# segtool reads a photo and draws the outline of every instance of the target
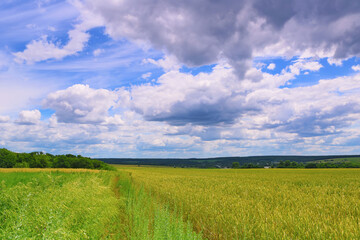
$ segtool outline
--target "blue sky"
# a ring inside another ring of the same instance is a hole
[[[19,152],[40,151],[55,153],[72,153],[95,157],[199,157],[289,154],[360,154],[360,41],[360,4],[356,1],[327,1],[326,5],[320,1],[278,0],[263,5],[262,0],[224,1],[204,1],[200,4],[192,1],[183,2],[143,0],[122,1],[94,0],[5,0],[0,3],[0,26],[3,30],[0,39],[0,146]]]

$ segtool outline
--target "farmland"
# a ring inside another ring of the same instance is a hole
[[[301,169],[283,169],[219,170],[137,167],[119,167],[123,170],[130,173],[135,185],[143,185],[147,190],[152,192],[162,203],[168,203],[175,208],[181,208],[184,213],[185,218],[192,222],[196,231],[202,231],[207,239],[360,239],[360,227],[359,223],[360,213],[360,171],[356,169],[315,169],[311,170]]]
[[[145,167],[117,165],[117,171],[108,171],[73,169],[0,169],[0,239],[7,239],[185,239],[355,239],[360,239],[360,190],[360,171],[356,169],[189,169],[158,167]]]

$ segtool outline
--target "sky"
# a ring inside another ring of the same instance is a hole
[[[360,0],[226,0],[222,1],[204,0],[195,1],[143,0],[1,0],[0,8],[0,147],[19,152],[43,151],[55,154],[70,153],[93,157],[149,157],[153,158],[176,157],[182,158],[228,156],[360,154]]]

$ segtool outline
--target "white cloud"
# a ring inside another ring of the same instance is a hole
[[[142,57],[131,47],[123,45],[112,54],[99,48],[86,55],[92,59],[81,56],[81,63],[66,62],[55,66],[45,64],[33,65],[34,69],[41,70],[54,68],[58,71],[83,71],[93,67],[99,74],[85,81],[75,73],[71,83],[60,81],[55,86],[61,89],[80,80],[98,88],[114,86],[109,83],[114,77],[105,84],[102,71],[110,71],[120,66],[129,66],[131,61],[145,58],[141,78],[151,78],[152,63],[166,72],[152,84],[146,83],[115,90],[93,89],[86,85],[76,85],[60,91],[50,90],[49,84],[35,84],[34,77],[0,74],[0,114],[11,115],[9,108],[33,109],[44,95],[52,92],[43,102],[43,106],[54,110],[55,114],[42,122],[39,110],[21,112],[18,119],[14,121],[5,116],[0,117],[1,144],[7,144],[24,149],[64,149],[71,152],[123,155],[150,156],[187,154],[222,155],[286,153],[306,153],[358,151],[360,108],[359,96],[360,82],[358,75],[312,82],[312,86],[286,88],[287,84],[298,75],[319,71],[322,67],[319,59],[326,60],[333,65],[341,65],[344,59],[359,55],[360,5],[355,2],[327,1],[271,1],[248,0],[232,1],[182,1],[124,0],[120,1],[104,0],[71,1],[81,14],[72,30],[68,32],[69,42],[57,42],[49,31],[63,29],[60,24],[46,23],[45,29],[38,21],[28,26],[51,36],[32,41],[25,39],[28,44],[23,52],[14,53],[17,61],[30,63],[52,59],[61,59],[85,50],[90,36],[90,29],[96,26],[105,26],[105,33],[114,40],[121,39],[119,45],[127,40],[162,51],[164,58],[158,59],[159,54]],[[276,69],[276,64],[257,65],[258,69],[249,64],[253,57],[281,56],[287,59],[298,59],[280,73],[275,75],[261,72],[261,68]],[[184,64],[190,67],[216,63],[213,71],[195,75],[179,71]],[[0,60],[0,70],[10,68],[9,60]],[[23,70],[28,71],[31,66],[18,66],[12,71]],[[120,76],[116,82],[116,87],[125,84]],[[356,65],[351,68],[357,72],[360,67]],[[132,56],[125,55],[131,51]]]
[[[276,64],[272,63],[270,63],[267,68],[267,69],[272,70],[274,70],[276,68]]]
[[[345,145],[357,141],[360,136],[356,126],[360,117],[360,101],[357,97],[360,93],[360,75],[324,80],[312,86],[296,88],[280,88],[272,82],[278,81],[279,75],[263,74],[261,79],[256,81],[251,80],[237,81],[236,77],[228,66],[216,66],[213,72],[194,76],[173,71],[165,74],[157,86],[146,85],[134,87],[131,94],[123,89],[114,91],[92,89],[84,85],[77,85],[54,93],[45,100],[52,104],[58,103],[64,105],[54,107],[56,113],[48,120],[49,124],[42,124],[38,120],[36,125],[21,125],[8,122],[0,125],[3,141],[16,149],[17,141],[22,143],[21,149],[40,150],[51,152],[62,151],[89,155],[112,156],[120,154],[128,156],[180,156],[198,156],[202,154],[209,156],[209,149],[212,155],[263,154],[281,154],[298,153],[319,154],[326,150],[328,154],[339,152],[355,152],[356,148]],[[126,103],[124,108],[134,108],[149,121],[144,120],[140,115],[129,110],[122,113],[110,115],[108,108],[117,104],[115,95]],[[28,124],[36,122],[41,116],[31,117],[37,111],[26,111],[21,114]],[[104,117],[91,118],[85,115],[81,118],[74,113],[76,108],[83,111],[86,105],[90,116],[94,112]],[[199,103],[210,117],[206,119],[197,114]],[[233,108],[239,104],[244,107],[252,107],[258,110],[241,112],[242,108]],[[67,114],[72,121],[58,121],[58,113],[60,117]],[[234,120],[230,123],[222,121],[221,115],[226,115]],[[93,110],[97,105],[101,108],[105,111]],[[66,113],[59,114],[64,107]],[[214,107],[221,106],[221,110]],[[232,79],[224,82],[223,79]],[[238,93],[244,97],[239,98]],[[110,99],[108,104],[106,99]],[[233,116],[231,111],[235,111]]]
[[[1,116],[0,114],[0,123],[5,123],[10,121],[10,117],[8,116]]]
[[[41,114],[39,110],[35,109],[36,110],[25,110],[20,112],[19,115],[18,120],[17,118],[16,123],[26,125],[32,125],[36,124],[40,122]]]
[[[327,61],[330,65],[341,66],[342,66],[343,62],[344,59],[338,59],[332,58],[328,58]]]
[[[22,52],[13,53],[16,58],[15,60],[20,63],[24,62],[31,63],[37,62],[49,59],[61,59],[67,56],[75,54],[83,50],[85,46],[85,44],[88,40],[90,36],[89,34],[85,32],[78,29],[75,29],[68,32],[70,40],[65,46],[61,47],[59,43],[50,42],[47,40],[47,36],[42,36],[42,39],[36,41],[32,41],[32,42],[26,45],[26,49]]]
[[[181,68],[181,65],[176,58],[177,57],[171,56],[166,56],[163,58],[158,60],[150,59],[145,59],[144,58],[143,63],[150,63],[160,67],[166,72],[173,71],[175,71]]]
[[[302,71],[317,71],[323,66],[314,60],[301,60],[297,61],[281,74],[273,75],[261,72],[254,68],[248,71],[243,81],[239,82],[236,77],[228,66],[216,66],[213,72],[200,74],[196,76],[173,71],[165,74],[159,78],[158,85],[144,85],[133,87],[131,91],[131,107],[148,120],[164,122],[177,126],[220,126],[225,123],[231,130],[240,120],[242,123],[241,128],[249,130],[254,129],[294,134],[305,137],[334,134],[344,127],[351,125],[355,115],[360,114],[360,102],[355,96],[359,93],[360,81],[358,76],[328,80],[323,80],[313,86],[297,88],[278,88],[283,84],[292,79]],[[217,139],[226,136],[230,138],[235,137],[230,134],[223,135],[220,127],[198,133],[188,130],[183,134],[190,134],[207,139]],[[230,132],[236,133],[238,131],[230,130]]]
[[[296,61],[295,62],[294,64],[289,66],[290,72],[296,75],[299,75],[301,71],[318,71],[323,67],[319,62],[311,60],[304,59],[300,59]]]
[[[170,1],[132,0],[115,1],[107,0],[88,0],[80,7],[84,16],[91,15],[101,18],[109,36],[118,39],[125,37],[134,41],[149,43],[153,47],[177,58],[180,62],[190,66],[200,66],[206,64],[217,63],[221,59],[226,59],[241,77],[251,65],[252,56],[264,55],[268,53],[273,56],[285,56],[290,58],[294,56],[300,56],[304,58],[317,57],[330,57],[334,59],[343,59],[360,54],[358,37],[360,30],[360,6],[354,2],[350,3],[333,0],[329,0],[326,5],[320,1],[304,1],[300,0],[288,1],[278,1],[267,3],[257,0],[245,0],[237,1],[229,0],[225,2],[207,1],[199,6],[199,3],[187,1],[179,3]]]
[[[73,55],[84,50],[89,39],[90,35],[87,31],[95,27],[102,26],[103,24],[102,18],[93,14],[82,7],[82,1],[74,0],[69,2],[79,10],[81,14],[78,19],[79,23],[74,26],[74,28],[67,33],[69,40],[65,45],[59,41],[49,41],[47,35],[43,35],[40,40],[34,40],[27,44],[25,51],[13,53],[16,62],[21,63],[25,62],[30,64],[50,59],[62,59],[67,56]],[[57,30],[52,27],[48,29],[51,31]],[[94,55],[96,54],[94,51]]]
[[[118,95],[114,92],[103,89],[92,89],[87,85],[78,84],[63,90],[52,93],[50,93],[43,103],[43,107],[52,109],[56,111],[57,122],[74,123],[101,123],[105,121],[108,115],[108,110],[112,107],[116,105],[116,100],[118,99]]]
[[[123,125],[124,123],[124,122],[121,117],[120,115],[113,115],[115,116],[106,117],[104,122],[102,123],[105,125]]]
[[[105,51],[102,49],[97,49],[93,51],[93,55],[96,57],[103,53]]]
[[[199,124],[217,124],[223,122],[231,122],[245,111],[249,111],[256,110],[244,103],[241,86],[238,81],[231,68],[227,65],[217,65],[211,73],[202,73],[195,76],[177,71],[171,71],[161,76],[157,81],[158,85],[153,86],[147,85],[134,86],[131,90],[132,104],[132,108],[142,115],[148,120],[165,121],[175,125],[183,125],[188,123]]]
[[[352,65],[352,70],[356,71],[360,71],[360,65],[354,65],[353,67]]]
[[[141,75],[142,80],[143,79],[147,79],[151,77],[152,73],[150,72],[148,72]]]

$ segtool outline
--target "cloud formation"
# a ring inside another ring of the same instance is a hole
[[[0,116],[0,123],[5,123],[10,121],[10,117],[8,116]]]
[[[124,37],[137,41],[149,43],[153,47],[173,55],[181,62],[191,66],[199,66],[218,62],[220,58],[225,58],[241,76],[245,73],[251,59],[255,55],[270,53],[279,56],[292,56],[306,54],[308,58],[312,56],[331,57],[338,59],[343,59],[360,54],[360,45],[358,38],[360,31],[360,4],[354,0],[344,1],[331,0],[326,2],[307,0],[288,0],[268,1],[260,0],[252,1],[248,0],[204,1],[200,2],[188,1],[175,2],[171,1],[126,0],[122,1],[96,1],[87,1],[79,8],[86,9],[85,15],[90,13],[103,19],[106,31],[111,37],[118,39]]]
[[[50,42],[47,40],[47,36],[43,36],[41,40],[33,41],[27,45],[25,51],[21,52],[14,53],[17,62],[21,63],[22,62],[32,63],[41,61],[49,59],[56,59],[58,60],[70,55],[72,55],[83,50],[85,44],[88,40],[90,36],[86,33],[78,30],[73,30],[69,32],[69,37],[70,39],[68,43],[62,47],[61,47],[59,43]]]
[[[39,110],[35,109],[36,110],[25,110],[20,112],[19,115],[18,120],[17,118],[16,123],[20,124],[21,125],[32,125],[36,124],[40,122],[41,114]]]
[[[115,105],[118,98],[118,95],[114,92],[103,89],[95,90],[86,85],[77,84],[64,90],[62,90],[49,94],[43,103],[43,107],[55,110],[55,114],[58,122],[71,123],[103,123],[108,115],[108,110]]]
[[[78,19],[79,24],[76,24],[72,30],[68,31],[67,36],[68,40],[67,43],[63,43],[59,40],[48,40],[48,36],[44,35],[38,40],[34,40],[27,44],[25,50],[18,52],[12,54],[15,56],[15,60],[19,63],[25,62],[30,64],[50,59],[54,59],[59,60],[65,57],[73,55],[84,50],[88,41],[89,41],[90,35],[87,31],[91,29],[102,25],[102,19],[83,9],[81,10],[85,12]],[[78,7],[79,10],[82,6],[80,1],[76,0],[69,2]],[[100,50],[95,50],[94,53],[95,56],[101,54]]]
[[[11,29],[0,36],[0,88],[0,117],[1,145],[30,150],[44,149],[51,152],[65,151],[106,156],[189,156],[272,154],[358,153],[360,134],[359,70],[360,2],[353,0],[336,1],[304,0],[227,0],[223,1],[109,0],[85,0],[61,1],[45,1],[34,10],[34,3],[4,4],[11,9],[2,9],[5,21],[1,26]]]
[[[188,124],[201,125],[227,124],[231,123],[244,112],[258,111],[257,108],[246,104],[245,97],[236,77],[233,73],[230,66],[216,66],[210,74],[202,73],[196,76],[176,71],[171,71],[161,76],[158,80],[158,85],[144,85],[136,86],[131,89],[132,100],[131,105],[134,110],[144,116],[145,120],[156,121],[164,121],[173,125],[184,125]]]

